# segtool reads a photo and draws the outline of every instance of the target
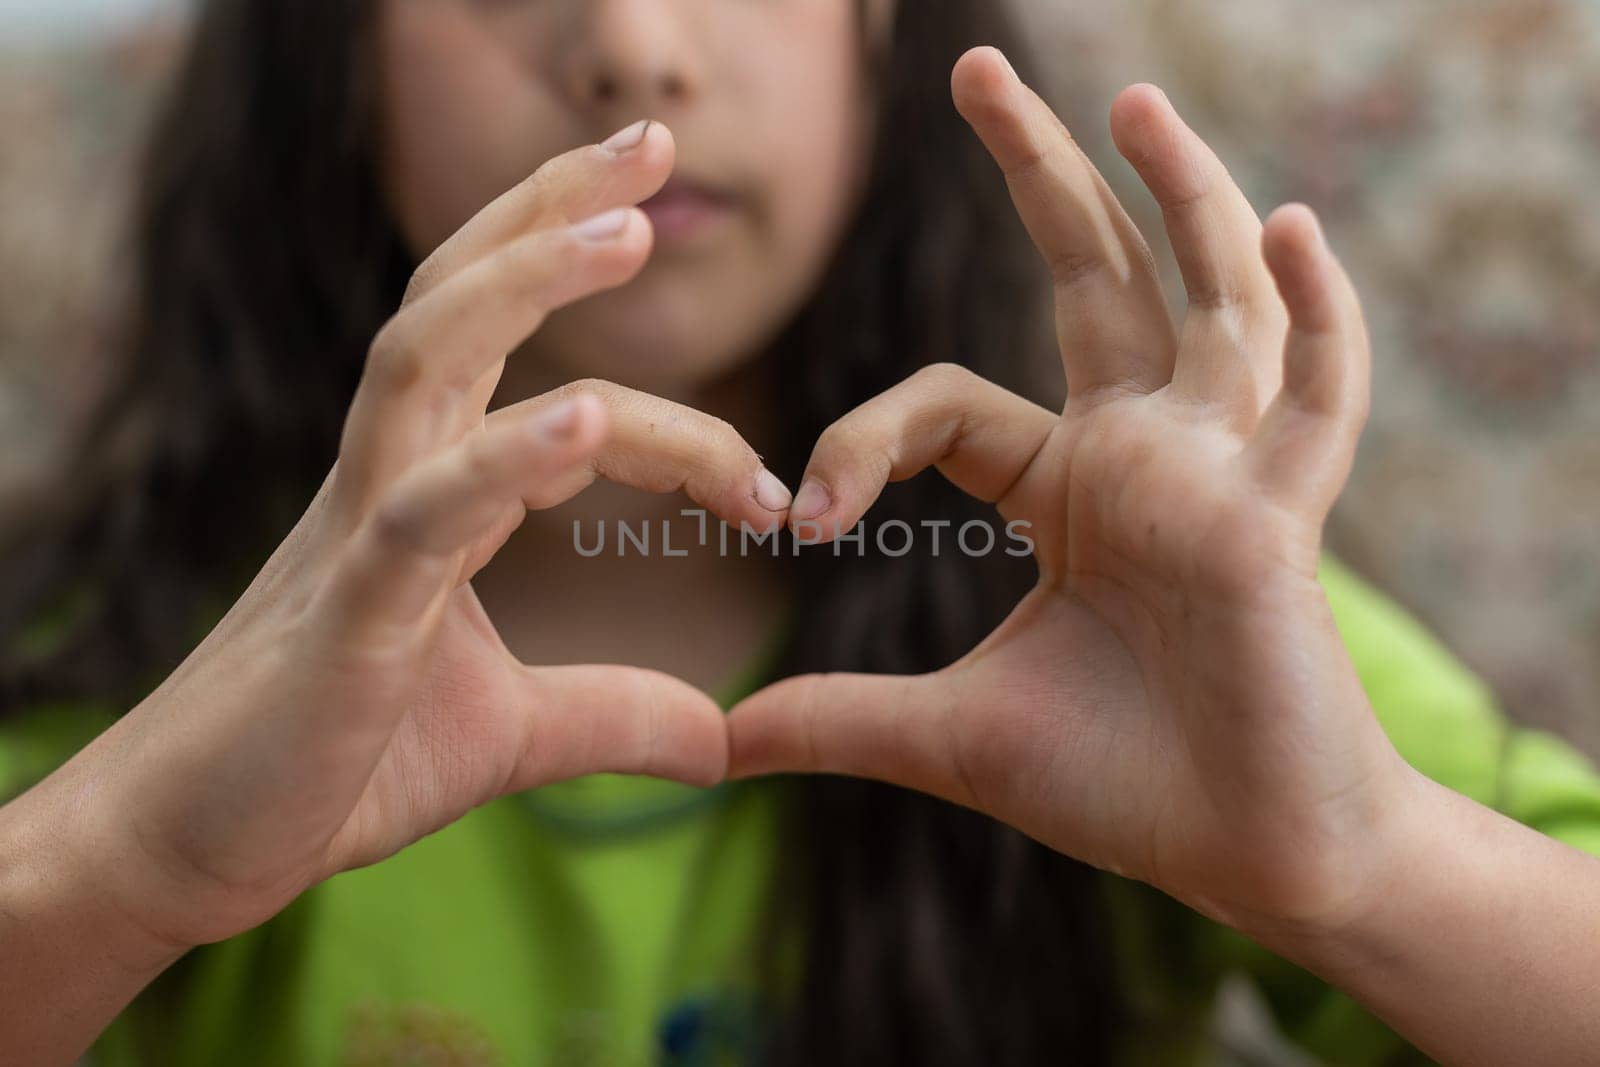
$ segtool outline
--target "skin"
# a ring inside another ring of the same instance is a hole
[[[734,197],[729,217],[688,241],[658,240],[648,261],[625,286],[558,309],[505,365],[490,407],[515,403],[587,376],[609,380],[685,404],[736,424],[758,452],[769,452],[777,403],[754,360],[810,295],[861,195],[872,123],[853,0],[797,3],[738,0],[544,0],[532,4],[472,0],[388,0],[379,6],[385,193],[405,237],[421,260],[491,198],[556,154],[646,117],[668,126],[675,149],[674,176],[711,184]],[[507,646],[526,662],[622,661],[664,670],[711,691],[746,662],[770,631],[776,608],[794,596],[786,572],[769,558],[724,559],[701,552],[662,568],[658,559],[604,557],[552,568],[551,559],[571,560],[573,523],[671,530],[673,544],[695,543],[699,519],[681,516],[682,500],[600,485],[560,508],[528,517],[474,583]],[[883,47],[893,2],[870,0],[866,48]],[[671,629],[653,625],[665,613],[676,619]]]
[[[1321,524],[1346,476],[1367,400],[1366,340],[1354,294],[1305,208],[1283,209],[1262,227],[1210,153],[1149,87],[1125,92],[1112,113],[1117,142],[1161,201],[1194,304],[1180,332],[1157,312],[1143,242],[1055,118],[990,49],[974,49],[955,66],[954,99],[1007,176],[1019,211],[1056,276],[1064,366],[1074,398],[1052,413],[948,366],[928,369],[846,417],[819,441],[806,481],[825,488],[826,516],[853,523],[888,479],[934,464],[960,486],[1035,524],[1041,584],[976,652],[938,674],[905,679],[836,675],[783,681],[723,716],[693,685],[637,666],[529,666],[507,649],[473,582],[529,511],[550,508],[601,478],[657,492],[679,488],[729,522],[792,522],[815,493],[772,498],[757,455],[730,424],[674,401],[590,377],[490,410],[510,352],[564,309],[641,277],[653,235],[637,204],[661,186],[675,162],[674,132],[657,122],[627,151],[584,145],[558,155],[469,219],[423,263],[399,312],[373,341],[334,467],[304,517],[220,625],[157,691],[32,791],[0,810],[0,1052],[16,1062],[70,1063],[137,992],[186,950],[265,922],[316,881],[382,857],[498,795],[600,770],[648,773],[695,783],[786,768],[882,776],[986,810],[1061,850],[1152,883],[1263,940],[1360,996],[1415,1042],[1447,1062],[1577,1062],[1600,1036],[1584,999],[1600,978],[1592,937],[1599,863],[1428,783],[1400,762],[1372,718],[1313,577]],[[616,209],[607,228],[585,234],[567,224]],[[1490,921],[1515,905],[1535,908],[1518,924]]]
[[[386,184],[401,227],[417,250],[430,251],[494,195],[558,153],[648,115],[670,127],[677,146],[676,173],[726,189],[737,199],[728,223],[688,243],[662,245],[627,287],[561,309],[529,342],[508,385],[538,393],[537,377],[553,384],[584,376],[611,378],[679,400],[753,357],[810,294],[856,203],[865,173],[871,115],[856,40],[854,0],[796,3],[713,0],[499,3],[446,0],[390,0],[380,6],[380,51],[385,61]]]
[[[1145,241],[1048,109],[993,55],[972,57],[955,69],[954,99],[1004,170],[1019,211],[1055,279],[1058,335],[1071,400],[1051,412],[951,366],[932,367],[839,420],[818,441],[790,517],[851,528],[885,485],[934,465],[958,486],[1029,526],[1041,580],[996,632],[947,670],[912,678],[834,674],[786,680],[745,701],[732,715],[736,771],[798,769],[874,774],[994,813],[1061,851],[1157,885],[1232,926],[1269,916],[1308,922],[1340,921],[1370,884],[1369,837],[1382,834],[1406,768],[1367,707],[1315,578],[1323,520],[1347,475],[1367,401],[1367,348],[1356,298],[1303,206],[1284,209],[1265,228],[1214,157],[1153,87],[1136,87],[1118,98],[1111,118],[1118,143],[1164,206],[1168,231],[1183,263],[1191,311],[1174,330]]]
[[[1055,281],[1058,335],[1070,396],[1062,412],[1048,411],[953,366],[933,366],[840,419],[818,441],[789,518],[822,533],[852,527],[886,484],[934,465],[955,484],[1031,527],[1040,583],[978,648],[943,670],[913,677],[831,674],[786,679],[747,698],[730,715],[731,773],[824,772],[881,778],[987,812],[1072,857],[1153,884],[1351,992],[1423,1051],[1446,1063],[1584,1062],[1600,1037],[1590,1003],[1599,982],[1600,860],[1540,834],[1419,775],[1394,752],[1370,708],[1315,576],[1324,521],[1348,475],[1369,399],[1369,344],[1355,292],[1306,207],[1287,205],[1261,224],[1223,167],[1152,86],[1120,94],[1111,114],[1115,142],[1159,202],[1190,298],[1179,328],[1168,319],[1144,241],[1057,118],[992,50],[974,49],[954,68],[954,99],[1005,173],[1014,201]]]

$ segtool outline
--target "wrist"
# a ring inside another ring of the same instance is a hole
[[[1433,1060],[1450,1063],[1589,1062],[1596,1040],[1590,1012],[1596,977],[1591,935],[1600,925],[1600,860],[1417,774],[1397,815],[1381,877],[1376,877],[1363,905],[1339,923],[1312,929],[1270,931],[1261,943],[1353,997]]]
[[[70,773],[60,772],[0,809],[0,984],[0,1061],[63,1065],[77,1061],[129,1002],[181,954],[174,946],[162,945],[117,910],[101,873],[83,859],[87,855],[75,833],[74,805],[61,802],[91,795],[75,788]]]
[[[1467,831],[1461,826],[1474,802],[1445,788],[1402,761],[1375,818],[1362,835],[1359,852],[1332,866],[1350,879],[1335,896],[1340,905],[1315,914],[1267,917],[1241,930],[1270,950],[1325,975],[1400,957],[1419,911],[1452,892],[1453,869],[1441,854],[1441,842],[1460,842]]]

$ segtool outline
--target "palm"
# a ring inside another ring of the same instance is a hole
[[[721,716],[711,699],[687,684],[655,671],[607,665],[529,667],[509,652],[468,580],[502,545],[522,515],[513,513],[451,558],[448,590],[414,635],[380,650],[330,642],[294,585],[314,568],[294,569],[324,521],[331,480],[257,580],[269,606],[255,609],[250,597],[213,632],[220,651],[194,671],[174,674],[164,705],[220,708],[180,742],[158,741],[170,774],[146,794],[138,837],[182,841],[163,866],[202,885],[184,887],[185,913],[162,920],[164,926],[189,930],[204,915],[192,941],[216,940],[276,913],[307,886],[345,869],[376,862],[494,797],[599,770],[647,773],[702,782],[721,776],[725,749]],[[218,697],[236,690],[255,692],[287,662],[299,665],[280,709],[328,708],[304,729],[287,728],[278,708],[238,716]],[[205,893],[206,906],[194,908],[197,892]]]
[[[500,792],[523,761],[529,695],[523,667],[511,656],[487,617],[470,583],[452,593],[441,622],[436,648],[415,698],[408,704],[345,826],[333,857],[332,869],[378,861],[411,841],[449,823]]]
[[[321,877],[384,857],[497,795],[595,772],[641,773],[707,786],[727,772],[727,733],[721,712],[706,694],[661,672],[606,666],[531,667],[511,657],[469,583],[530,510],[555,507],[600,478],[652,492],[682,492],[729,524],[764,529],[780,520],[788,494],[730,424],[677,403],[599,380],[576,381],[490,412],[507,359],[554,310],[634,278],[651,251],[649,218],[635,206],[661,189],[675,160],[671,133],[642,119],[607,141],[562,153],[486,206],[434,251],[413,276],[401,308],[375,335],[340,436],[338,460],[305,514],[233,607],[177,671],[105,736],[103,746],[130,803],[106,805],[109,818],[132,824],[105,837],[131,841],[129,907],[176,944],[217,940],[259,923]]]
[[[951,718],[962,726],[957,741],[978,805],[1062,851],[1157,884],[1196,885],[1200,874],[1221,864],[1269,883],[1282,876],[1258,865],[1286,835],[1302,837],[1341,817],[1331,806],[1353,791],[1365,767],[1326,760],[1352,724],[1323,720],[1310,705],[1279,708],[1271,698],[1300,667],[1289,657],[1245,649],[1279,650],[1284,629],[1317,637],[1326,624],[1314,598],[1317,528],[1263,499],[1237,470],[1245,439],[1189,414],[1181,399],[1158,394],[1114,400],[1076,416],[1071,409],[999,509],[1006,518],[1030,522],[1041,583],[979,648],[949,669],[964,701]],[[1308,595],[1271,602],[1256,593],[1285,587]]]
[[[330,852],[330,871],[378,861],[421,836],[441,828],[494,797],[573,776],[579,768],[606,761],[622,770],[647,770],[653,753],[637,745],[631,757],[613,724],[581,712],[651,686],[673,685],[663,699],[708,699],[653,672],[612,665],[530,668],[520,663],[504,644],[469,583],[454,591],[442,619],[435,652],[424,679],[397,726]],[[551,713],[559,705],[577,709],[578,714]]]
[[[955,75],[957,102],[1004,170],[1023,221],[1054,272],[1058,335],[1071,399],[1057,415],[958,369],[932,368],[850,414],[819,441],[807,474],[837,488],[832,517],[848,528],[882,488],[862,468],[901,479],[928,465],[1029,528],[1041,577],[1036,587],[980,646],[945,669],[923,676],[825,675],[782,682],[735,709],[732,738],[735,773],[808,768],[884,778],[982,809],[1071,856],[1154,883],[1215,916],[1323,915],[1343,906],[1346,880],[1331,877],[1371,814],[1373,791],[1363,785],[1393,766],[1394,754],[1356,689],[1315,577],[1322,522],[1347,473],[1364,403],[1364,340],[1354,296],[1302,210],[1263,227],[1217,161],[1159,97],[1143,90],[1123,94],[1112,115],[1119,144],[1160,200],[1192,300],[1181,334],[1173,329],[1141,235],[1041,101],[979,50],[962,58]]]

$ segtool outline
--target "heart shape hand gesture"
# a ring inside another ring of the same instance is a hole
[[[1365,706],[1315,580],[1321,524],[1347,473],[1366,403],[1366,344],[1356,298],[1304,209],[1284,209],[1263,227],[1215,158],[1148,87],[1125,92],[1112,115],[1118,142],[1162,204],[1192,302],[1180,334],[1173,332],[1143,240],[1052,113],[991,49],[973,49],[954,69],[955,100],[996,159],[1056,282],[1059,333],[1071,398],[1058,414],[947,365],[929,368],[843,418],[820,439],[796,508],[818,500],[821,525],[855,523],[887,482],[934,464],[958,486],[1032,526],[1041,580],[1003,625],[955,665],[918,677],[831,675],[790,679],[750,696],[726,720],[703,692],[658,672],[607,666],[527,667],[508,653],[469,583],[531,509],[555,505],[600,476],[653,491],[683,490],[727,522],[769,529],[789,511],[790,497],[728,423],[606,382],[583,382],[489,413],[505,357],[552,309],[630,279],[650,253],[650,226],[634,205],[662,186],[673,162],[671,133],[649,122],[555,158],[478,214],[419,268],[401,309],[373,342],[333,469],[304,517],[218,626],[163,685],[37,788],[5,808],[0,833],[18,854],[50,856],[49,907],[126,964],[100,1013],[188,948],[259,924],[321,878],[380,859],[498,795],[588,773],[621,770],[701,783],[786,769],[875,776],[982,809],[1072,856],[1147,880],[1229,922],[1259,914],[1320,920],[1357,905],[1361,839],[1382,817],[1400,762]]]
[[[987,812],[1066,854],[1151,883],[1225,922],[1333,923],[1360,906],[1366,850],[1391,805],[1404,766],[1366,704],[1316,579],[1323,520],[1347,477],[1368,401],[1367,340],[1356,296],[1306,208],[1282,208],[1263,225],[1217,159],[1152,87],[1127,89],[1112,108],[1114,139],[1160,203],[1190,299],[1181,330],[1173,330],[1144,240],[1058,119],[993,50],[975,49],[959,61],[952,81],[957,104],[1003,170],[1017,209],[1053,275],[1058,335],[1070,396],[1062,412],[1049,411],[954,366],[932,366],[838,420],[817,444],[792,512],[829,532],[853,527],[886,484],[934,466],[957,486],[1029,526],[1040,574],[1037,586],[981,645],[945,669],[913,677],[837,674],[792,677],[752,695],[731,712],[732,773],[830,772],[884,779]]]
[[[236,603],[179,668],[135,708],[7,812],[21,833],[42,827],[81,848],[39,843],[73,869],[61,881],[83,886],[82,914],[103,913],[109,930],[139,932],[127,955],[161,957],[253,927],[282,909],[304,889],[340,871],[377,861],[501,794],[601,771],[650,774],[708,786],[726,774],[727,736],[722,712],[706,693],[661,672],[609,665],[529,666],[510,654],[470,582],[529,513],[564,502],[599,477],[657,493],[681,490],[729,523],[775,529],[790,498],[732,426],[702,412],[608,382],[584,381],[488,412],[507,355],[555,308],[629,280],[650,255],[651,228],[636,204],[661,187],[672,167],[675,147],[666,127],[641,121],[608,141],[559,155],[481,211],[417,269],[400,309],[373,340],[344,428],[337,461],[305,514]]]

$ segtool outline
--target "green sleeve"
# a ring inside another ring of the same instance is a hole
[[[1338,626],[1381,725],[1402,757],[1420,772],[1531,827],[1587,851],[1600,854],[1600,775],[1585,757],[1552,733],[1516,725],[1504,716],[1491,692],[1414,620],[1334,560],[1325,558],[1320,575]],[[1372,1065],[1426,1064],[1430,1061],[1349,996],[1233,932],[1216,925],[1210,940],[1215,964],[1241,970],[1252,976],[1286,1039],[1326,1063]]]

